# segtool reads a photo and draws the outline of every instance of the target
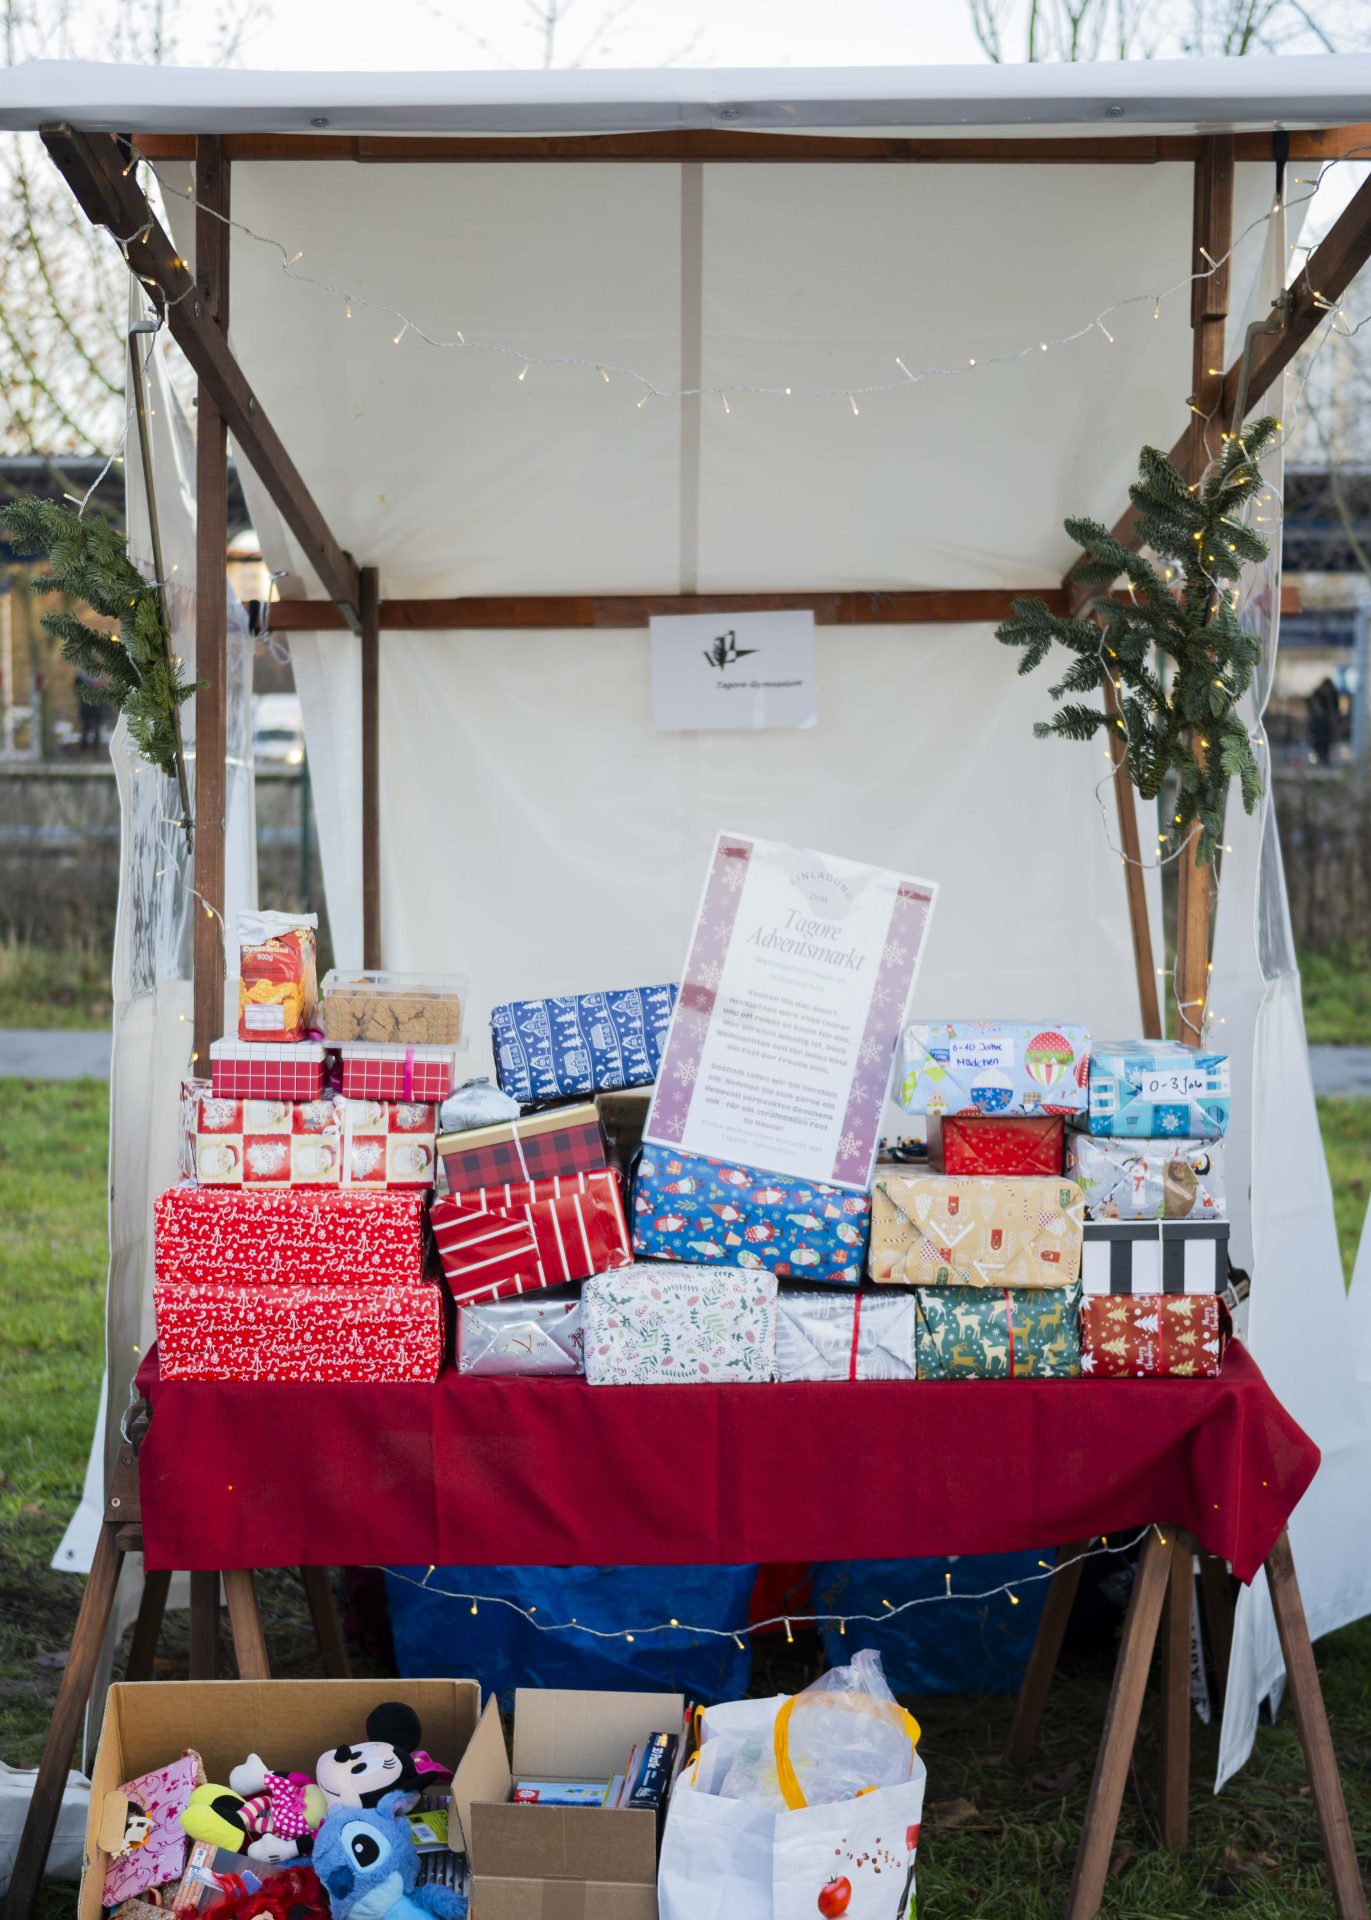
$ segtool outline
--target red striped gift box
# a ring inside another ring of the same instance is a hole
[[[325,1085],[325,1062],[323,1044],[247,1042],[227,1037],[213,1041],[210,1046],[212,1093],[218,1099],[282,1100],[303,1103],[321,1098]]]
[[[432,1230],[443,1270],[455,1301],[491,1300],[555,1286],[632,1264],[630,1237],[616,1173],[605,1171],[449,1196],[435,1202],[431,1211]]]

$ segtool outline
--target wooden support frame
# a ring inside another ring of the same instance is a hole
[[[381,876],[380,871],[380,756],[379,672],[380,604],[378,571],[374,568],[361,569],[361,755],[363,963],[368,969],[382,966]]]

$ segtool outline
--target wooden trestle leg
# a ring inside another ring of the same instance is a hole
[[[1189,1537],[1177,1531],[1172,1545],[1161,1634],[1161,1718],[1160,1731],[1161,1777],[1160,1818],[1162,1845],[1171,1851],[1180,1850],[1187,1844],[1189,1825],[1191,1704],[1191,1663],[1194,1587],[1192,1549]]]
[[[350,1678],[350,1665],[327,1568],[302,1565],[299,1570],[326,1674],[332,1678]]]
[[[1080,1559],[1091,1543],[1085,1540],[1062,1547],[1058,1553],[1058,1566],[1048,1585],[1047,1595],[1018,1696],[1007,1745],[1007,1757],[1014,1768],[1026,1769],[1034,1746],[1082,1572]]]

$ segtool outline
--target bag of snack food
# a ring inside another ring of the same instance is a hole
[[[240,958],[238,1035],[241,1040],[281,1043],[304,1040],[314,1022],[318,994],[316,956],[317,916],[255,910],[238,915],[235,932]]]

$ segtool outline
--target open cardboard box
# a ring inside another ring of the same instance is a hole
[[[518,1779],[605,1780],[622,1771],[632,1746],[643,1746],[654,1731],[679,1731],[686,1703],[680,1694],[520,1689],[515,1692],[512,1768],[496,1702],[490,1700],[453,1779],[452,1801],[472,1871],[472,1920],[656,1920],[657,1822],[652,1810],[558,1807],[512,1803],[513,1786]]]
[[[200,1753],[209,1782],[224,1784],[231,1769],[255,1751],[275,1770],[314,1773],[320,1754],[346,1740],[362,1738],[368,1712],[387,1700],[405,1700],[420,1716],[424,1747],[444,1765],[459,1766],[479,1725],[480,1689],[475,1680],[388,1680],[171,1681],[111,1686],[94,1764],[78,1920],[99,1920],[106,1858],[99,1841],[106,1799],[125,1784],[177,1758],[189,1746]]]

